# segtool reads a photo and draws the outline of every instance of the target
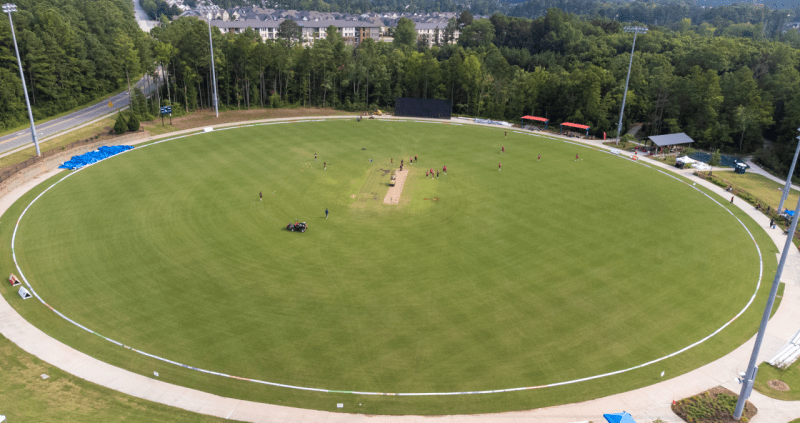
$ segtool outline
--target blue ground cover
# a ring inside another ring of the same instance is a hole
[[[92,164],[131,149],[134,147],[127,145],[120,145],[118,146],[102,146],[97,150],[86,153],[82,155],[74,156],[68,161],[64,162],[59,168],[75,170],[83,167]]]

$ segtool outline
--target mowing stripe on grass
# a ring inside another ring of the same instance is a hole
[[[13,232],[11,241],[12,257],[20,276],[36,298],[43,304],[59,316],[76,326],[88,332],[98,336],[112,343],[143,355],[160,361],[203,373],[278,387],[307,391],[330,393],[344,393],[362,395],[426,396],[445,396],[486,394],[512,392],[560,386],[598,379],[627,372],[654,364],[675,356],[703,343],[719,333],[742,315],[754,301],[760,287],[763,274],[763,258],[759,247],[752,233],[747,227],[731,210],[715,199],[695,186],[671,174],[643,163],[636,162],[691,187],[724,209],[739,222],[754,242],[759,259],[759,275],[755,291],[745,306],[734,317],[707,336],[677,351],[659,358],[628,368],[578,379],[542,385],[502,389],[470,391],[385,393],[379,392],[331,390],[278,383],[236,376],[191,366],[139,350],[102,335],[84,326],[68,317],[51,306],[41,298],[26,278],[18,263],[14,247],[19,223],[32,205],[47,192],[61,182],[80,171],[90,166],[71,172],[48,187],[31,201],[25,208],[18,219]],[[141,148],[203,133],[198,132],[157,141],[140,147]],[[285,123],[316,122],[323,120],[307,120],[303,121],[264,123],[258,125],[265,125]],[[583,147],[596,149],[590,146],[555,138],[552,139]],[[242,125],[223,129],[231,129],[244,127],[253,125]],[[597,150],[609,154],[613,154],[605,150]]]

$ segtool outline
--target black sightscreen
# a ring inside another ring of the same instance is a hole
[[[421,98],[396,98],[395,112],[394,116],[418,117],[444,119],[451,119],[451,104],[449,100],[445,100]]]

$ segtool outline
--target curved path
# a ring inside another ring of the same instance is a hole
[[[51,338],[23,319],[8,303],[4,297],[0,297],[0,333],[30,353],[49,363],[86,380],[141,398],[201,413],[229,419],[258,422],[318,422],[411,422],[420,420],[420,416],[371,416],[299,409],[227,398],[162,382],[109,365],[71,348]],[[490,421],[516,422],[520,421],[566,423],[580,421],[602,421],[602,413],[628,411],[640,423],[660,419],[669,422],[682,422],[670,409],[671,401],[693,395],[707,389],[720,385],[738,393],[739,387],[735,379],[746,367],[753,343],[752,339],[727,355],[698,369],[672,379],[640,389],[585,402],[525,411],[478,415],[464,415],[424,417],[425,421],[457,422]],[[781,306],[770,321],[759,361],[767,359],[779,349],[800,327],[800,252],[792,247],[782,279],[786,284]],[[800,417],[800,401],[790,402],[774,400],[754,391],[750,399],[759,410],[752,423],[782,423]],[[0,199],[0,213],[4,212],[23,194],[61,170],[53,169],[27,182]],[[741,199],[735,203],[765,229],[769,220]],[[780,250],[785,240],[781,230],[766,230]],[[727,200],[728,193],[712,184],[694,178],[697,182]],[[691,178],[691,171],[683,171],[644,159],[646,164],[671,170]],[[598,141],[576,140],[600,148],[607,148]],[[157,137],[162,138],[199,131],[194,129]],[[773,275],[765,275],[765,283],[770,284]],[[347,411],[350,405],[345,402],[343,411]],[[237,123],[222,126],[237,126],[243,123]],[[138,142],[146,142],[152,139],[143,139]]]

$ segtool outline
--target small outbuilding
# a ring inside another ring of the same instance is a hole
[[[545,129],[547,129],[549,119],[541,117],[527,115],[520,118],[523,126],[524,126],[524,121],[527,120],[531,120],[545,123]]]
[[[684,133],[674,133],[676,134],[659,135],[653,136],[649,136],[648,139],[655,145],[662,148],[665,147],[671,147],[681,145],[689,144],[694,142],[694,140]]]

